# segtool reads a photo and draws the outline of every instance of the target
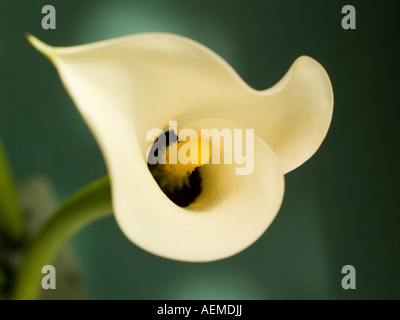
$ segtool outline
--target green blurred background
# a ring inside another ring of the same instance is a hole
[[[140,32],[157,31],[177,33],[191,38],[211,48],[228,61],[249,84],[258,89],[268,88],[279,80],[298,56],[306,54],[320,62],[330,75],[335,95],[334,117],[327,138],[315,156],[305,164],[286,176],[286,189],[283,205],[276,219],[264,235],[252,246],[236,256],[217,262],[198,264],[170,261],[145,252],[128,241],[120,231],[113,217],[96,222],[75,236],[71,241],[84,285],[90,299],[398,299],[400,295],[400,227],[398,173],[399,69],[399,6],[393,1],[216,1],[154,0],[150,1],[94,0],[83,1],[69,0],[0,0],[0,132],[18,183],[40,173],[50,178],[61,201],[86,184],[106,174],[104,161],[97,145],[61,83],[54,67],[27,43],[24,34],[29,32],[51,45],[65,46],[82,44]],[[357,290],[343,290],[341,286],[341,268],[348,263],[356,268]],[[357,30],[343,30],[341,8],[350,3],[356,8]],[[42,7],[48,3],[56,7],[56,30],[41,29]]]

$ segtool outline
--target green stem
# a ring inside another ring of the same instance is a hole
[[[41,272],[43,266],[52,264],[58,252],[71,236],[90,223],[96,220],[106,216],[112,212],[110,182],[108,176],[93,183],[79,191],[68,200],[54,215],[48,222],[27,249],[19,267],[12,298],[20,300],[31,300],[40,298],[40,289],[41,280],[44,276]]]
[[[0,222],[1,230],[7,240],[14,244],[18,244],[21,243],[25,235],[26,229],[26,224],[20,207],[14,182],[4,149],[3,148],[1,138],[0,141]]]

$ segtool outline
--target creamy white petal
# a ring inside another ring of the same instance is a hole
[[[295,169],[309,159],[317,150],[326,136],[332,119],[333,109],[333,91],[328,74],[318,62],[308,56],[302,56],[296,60],[286,74],[274,87],[260,92],[258,96],[248,103],[249,107],[248,112],[237,111],[236,119],[240,119],[245,126],[254,126],[258,135],[265,140],[278,156],[285,173]]]
[[[65,48],[51,48],[35,39],[31,41],[41,50],[51,57],[58,68],[67,88],[72,91],[69,84],[76,80],[87,86],[94,85],[103,90],[94,100],[88,95],[85,99],[86,104],[79,104],[83,114],[89,117],[98,110],[92,106],[96,99],[108,99],[116,103],[110,103],[109,109],[118,104],[118,113],[124,117],[129,117],[137,130],[138,136],[142,139],[149,127],[165,126],[165,119],[178,120],[182,123],[206,116],[217,116],[240,122],[249,128],[254,128],[256,132],[274,151],[280,159],[284,172],[287,173],[302,164],[314,154],[326,136],[331,121],[333,109],[333,93],[330,79],[323,67],[311,57],[303,56],[297,59],[283,78],[272,88],[260,92],[249,87],[223,59],[207,48],[196,42],[177,35],[158,33],[148,33],[119,38],[87,45]],[[143,113],[143,106],[148,109],[153,112]]]
[[[181,208],[172,203],[159,189],[153,178],[144,166],[136,167],[129,164],[142,161],[142,155],[139,149],[132,153],[132,158],[120,159],[123,155],[115,153],[109,157],[111,168],[115,168],[112,175],[114,190],[114,203],[117,221],[127,237],[143,248],[155,254],[172,259],[197,262],[211,261],[228,257],[246,248],[259,238],[273,221],[279,209],[283,197],[284,189],[283,175],[278,158],[262,140],[256,137],[255,142],[255,155],[254,172],[250,175],[239,176],[235,174],[236,164],[205,165],[201,170],[203,192],[188,209]],[[224,128],[240,128],[239,124],[223,121]]]
[[[307,57],[298,58],[281,82],[266,91],[257,91],[247,86],[226,62],[207,48],[189,39],[169,34],[142,34],[93,44],[68,48],[51,48],[33,38],[29,39],[35,46],[49,56],[57,68],[63,82],[95,136],[103,152],[111,178],[114,207],[117,221],[127,237],[143,248],[161,256],[184,261],[209,261],[224,258],[241,251],[256,240],[270,224],[278,211],[283,195],[283,174],[295,168],[309,158],[317,149],[326,135],[332,115],[333,99],[331,84],[325,71],[316,61]],[[254,128],[256,133],[254,173],[248,176],[234,175],[234,165],[206,166],[202,168],[204,191],[191,209],[184,209],[175,205],[164,195],[147,169],[146,152],[149,143],[145,139],[147,131],[154,128],[166,129],[169,120],[177,120],[180,126],[189,126],[200,119],[212,117],[231,120],[228,126]]]

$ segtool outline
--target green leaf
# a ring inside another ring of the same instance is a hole
[[[13,244],[18,244],[22,242],[26,233],[26,223],[19,204],[16,190],[13,178],[2,143],[0,138],[0,227],[0,231],[4,234],[4,238]]]

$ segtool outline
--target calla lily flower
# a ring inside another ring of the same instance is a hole
[[[50,47],[32,36],[28,36],[29,41],[52,61],[58,71],[62,81],[97,140],[103,153],[111,181],[114,213],[118,224],[129,239],[140,247],[159,256],[180,261],[201,262],[223,259],[242,251],[256,241],[271,224],[280,208],[284,192],[284,174],[298,167],[312,156],[324,140],[331,122],[333,107],[333,92],[328,74],[320,64],[310,57],[304,56],[298,58],[279,82],[269,89],[258,91],[248,86],[225,60],[209,49],[194,41],[181,36],[161,33],[145,33],[74,47]],[[153,128],[167,129],[169,121],[177,121],[179,128],[254,129],[254,171],[248,175],[235,175],[236,164],[204,165],[199,168],[202,191],[190,205],[182,208],[170,200],[159,186],[148,168],[146,152],[153,142],[146,140],[146,134]]]

